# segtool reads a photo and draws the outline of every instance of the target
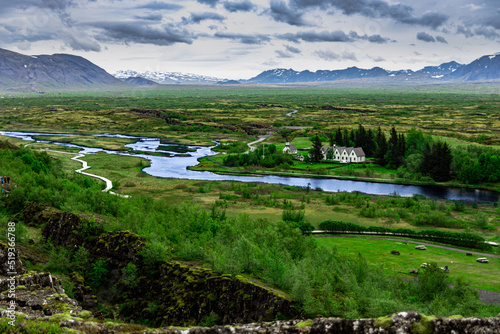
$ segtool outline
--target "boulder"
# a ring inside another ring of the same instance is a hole
[[[427,249],[425,245],[419,245],[415,247],[415,249],[420,250],[426,250]]]
[[[488,259],[484,257],[480,258],[478,258],[477,257],[476,262],[483,263],[489,263]]]
[[[392,250],[391,253],[391,254],[396,255],[400,255],[400,252],[396,250]]]

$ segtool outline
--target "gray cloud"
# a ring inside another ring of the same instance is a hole
[[[444,44],[448,44],[448,43],[444,37],[440,36],[436,36],[436,41]]]
[[[330,50],[319,50],[314,52],[314,54],[320,58],[326,60],[338,60],[341,58],[340,55]]]
[[[183,8],[183,6],[177,4],[167,3],[159,1],[153,1],[136,7],[134,8],[140,9],[161,10],[178,10]]]
[[[223,5],[226,10],[230,12],[236,12],[240,11],[245,12],[252,11],[255,7],[251,2],[247,0],[242,0],[244,1],[234,2],[230,2],[228,1],[223,3]]]
[[[134,16],[134,18],[143,20],[152,21],[161,21],[163,19],[163,15],[161,14],[149,14],[151,15],[138,16]]]
[[[437,13],[427,13],[420,17],[402,17],[399,21],[403,23],[418,25],[425,26],[433,28],[437,28],[443,24],[448,20],[448,16],[443,14]]]
[[[460,26],[457,26],[457,32],[458,34],[462,34],[467,38],[471,38],[476,36],[480,36],[493,40],[499,37],[500,37],[500,34],[493,28],[485,26],[481,26],[467,27],[462,25],[458,25]]]
[[[138,22],[129,22],[125,23],[121,22],[98,22],[90,25],[103,30],[97,37],[100,41],[109,41],[127,44],[133,43],[144,44],[150,44],[162,46],[172,45],[176,43],[181,43],[192,44],[193,37],[186,30],[182,30],[170,25],[164,25],[160,28],[148,26]]]
[[[386,60],[385,58],[378,56],[367,56],[371,59],[376,62],[382,62]]]
[[[330,50],[318,50],[314,52],[315,55],[322,59],[330,61],[333,60],[350,60],[359,61],[353,52],[346,51],[343,51],[342,54],[338,54]]]
[[[288,7],[286,3],[283,1],[272,0],[270,4],[270,14],[275,21],[287,23],[291,25],[298,26],[309,26],[309,24],[303,19],[303,15],[295,10]]]
[[[436,28],[442,25],[448,20],[448,16],[440,13],[427,13],[419,17],[413,15],[414,8],[408,5],[396,4],[393,5],[383,0],[290,0],[291,7],[298,11],[309,8],[317,7],[323,9],[332,8],[340,10],[344,15],[352,15],[357,14],[371,18],[390,18],[398,22],[408,24],[426,26]]]
[[[355,32],[351,30],[348,35],[344,31],[339,30],[331,32],[325,31],[319,32],[313,31],[299,32],[294,34],[292,33],[288,33],[275,36],[280,39],[287,40],[295,43],[299,43],[300,41],[311,42],[352,42],[360,40],[366,40],[370,42],[375,43],[381,44],[386,43],[390,40],[379,35],[375,35],[369,36],[365,35],[361,36]]]
[[[378,34],[374,35],[365,37],[369,42],[374,43],[382,44],[386,43],[390,41],[390,39],[383,37]]]
[[[219,1],[220,0],[197,0],[198,3],[204,4],[209,6],[213,8],[216,6]]]
[[[70,40],[65,43],[74,50],[80,51],[84,51],[88,52],[90,51],[99,52],[101,51],[101,47],[95,40],[83,37],[80,37],[72,36],[68,39]]]
[[[284,45],[285,49],[289,52],[295,54],[300,54],[301,52],[301,50],[295,47],[288,45]]]
[[[434,37],[431,35],[425,32],[418,32],[416,37],[418,38],[416,39],[426,42],[434,42],[436,41]]]
[[[301,50],[292,46],[286,45],[284,45],[285,49],[286,50],[279,50],[275,51],[278,56],[278,58],[293,58],[295,55],[300,54],[301,54]]]
[[[288,52],[281,50],[277,50],[275,51],[276,53],[278,58],[293,58],[294,56],[294,55]]]
[[[358,34],[354,33],[351,36],[340,30],[337,31],[330,32],[326,31],[318,32],[312,31],[293,33],[282,34],[277,36],[280,39],[286,40],[297,43],[301,41],[312,42],[350,42],[354,41],[353,36]]]
[[[204,13],[191,13],[191,16],[188,18],[183,17],[182,20],[184,24],[193,23],[197,24],[201,22],[206,20],[223,21],[227,18],[219,14],[211,12],[206,12]]]
[[[263,44],[269,42],[270,40],[269,36],[260,34],[254,35],[253,35],[230,33],[217,32],[214,36],[214,37],[222,39],[227,39],[239,41],[240,43],[247,44]]]

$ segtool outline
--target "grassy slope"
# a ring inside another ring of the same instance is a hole
[[[425,263],[435,262],[441,267],[448,266],[450,271],[449,275],[452,279],[456,279],[460,277],[467,278],[474,287],[492,291],[500,292],[500,258],[488,257],[490,263],[486,264],[475,262],[476,258],[483,257],[478,255],[468,256],[465,253],[428,246],[426,251],[420,251],[415,249],[415,244],[409,243],[405,245],[402,242],[370,239],[336,238],[321,238],[317,239],[317,243],[326,247],[336,247],[338,251],[342,254],[350,255],[360,253],[366,258],[369,263],[380,265],[384,267],[387,272],[392,272],[408,274],[413,269],[420,269],[420,264]],[[398,256],[390,254],[392,250],[397,250],[402,254]]]

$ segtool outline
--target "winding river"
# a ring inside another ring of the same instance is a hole
[[[376,195],[393,195],[406,196],[421,195],[431,198],[483,202],[499,202],[500,194],[492,191],[436,186],[420,186],[370,182],[317,178],[276,176],[253,176],[221,175],[210,172],[191,171],[186,167],[198,165],[197,158],[217,154],[208,147],[188,146],[196,151],[190,152],[190,156],[179,156],[174,152],[158,148],[160,144],[160,140],[156,138],[150,138],[110,134],[104,134],[95,136],[136,139],[138,141],[125,146],[137,151],[148,152],[159,152],[168,153],[173,156],[167,157],[150,155],[146,153],[136,154],[98,148],[90,148],[77,145],[57,142],[41,141],[80,149],[82,154],[93,154],[100,152],[129,156],[141,157],[147,159],[151,162],[151,166],[143,169],[144,172],[152,176],[166,178],[174,178],[198,180],[255,182],[305,187],[331,192],[344,191],[350,192],[355,191]],[[33,136],[82,136],[77,135],[3,131],[2,135],[34,142]]]

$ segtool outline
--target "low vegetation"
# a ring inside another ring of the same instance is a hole
[[[131,194],[133,198],[123,198],[102,192],[102,182],[72,172],[78,165],[65,154],[37,151],[50,145],[34,144],[18,149],[6,144],[0,148],[0,171],[13,180],[13,187],[0,203],[0,218],[4,223],[17,218],[28,202],[39,202],[64,211],[79,213],[88,218],[87,227],[99,231],[129,231],[143,238],[147,245],[140,253],[151,268],[160,260],[175,260],[260,282],[289,296],[296,302],[297,311],[304,316],[380,317],[407,308],[433,315],[494,316],[500,311],[499,306],[482,304],[475,288],[493,289],[499,274],[493,270],[459,270],[464,279],[453,270],[447,273],[439,268],[453,256],[433,254],[425,261],[431,264],[409,280],[407,267],[386,257],[383,263],[374,261],[368,242],[313,238],[302,233],[320,227],[325,220],[338,221],[361,230],[392,231],[403,228],[408,236],[435,235],[448,240],[451,236],[470,237],[470,242],[459,247],[478,246],[482,240],[499,241],[500,215],[498,203],[470,203],[432,200],[421,197],[371,196],[358,193],[325,193],[316,189],[252,183],[164,180],[147,176],[141,169],[149,164],[145,159],[101,154],[85,156],[94,173],[112,179],[117,192]],[[229,89],[200,87],[188,90],[174,87],[169,89],[131,92],[101,92],[91,96],[81,93],[39,96],[8,96],[0,101],[2,113],[1,130],[26,130],[57,133],[118,133],[159,137],[166,146],[176,142],[210,146],[215,138],[223,144],[216,149],[228,154],[213,157],[234,171],[270,172],[376,178],[392,181],[431,183],[445,181],[449,184],[473,184],[498,189],[498,150],[500,125],[497,113],[500,102],[497,94],[464,94],[460,92],[407,92],[387,90],[269,88]],[[19,221],[16,228],[21,246],[44,253],[45,260],[26,264],[33,269],[49,269],[62,275],[69,294],[73,284],[68,277],[77,272],[100,298],[102,314],[112,315],[116,306],[109,305],[119,289],[105,259],[88,260],[89,249],[57,247],[47,243],[39,228]],[[281,152],[284,137],[275,135],[249,155],[247,143],[270,131],[277,133],[283,126],[301,126],[287,134],[300,150],[313,146],[311,139],[324,143],[340,129],[356,145],[357,138],[387,137],[388,152],[378,155],[381,141],[374,145],[370,164],[345,166],[332,162],[306,163],[292,160]],[[119,275],[120,284],[134,287],[141,279],[136,267],[127,262]],[[77,137],[69,140],[80,144],[113,148],[123,145],[125,141]],[[226,172],[232,171],[202,160],[202,165]],[[449,169],[429,168],[449,160]],[[215,324],[218,320],[215,316],[203,319],[203,324]],[[127,309],[127,303],[121,299],[117,309]],[[292,110],[300,110],[292,118],[285,115]],[[159,306],[152,304],[146,308],[153,313]],[[373,134],[360,137],[361,131]],[[146,325],[147,319],[135,319]]]

